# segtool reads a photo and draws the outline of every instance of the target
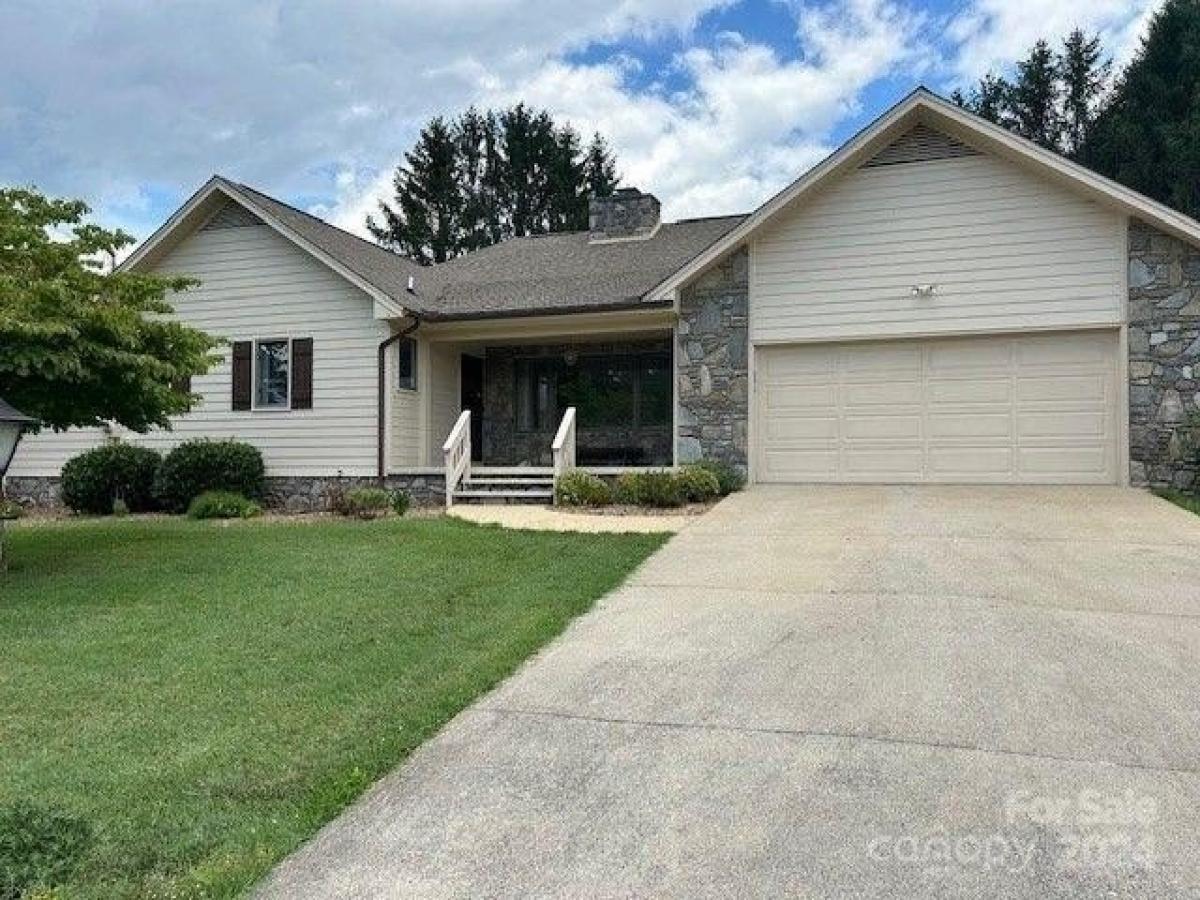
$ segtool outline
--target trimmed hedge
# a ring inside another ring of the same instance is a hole
[[[719,480],[716,474],[708,468],[693,465],[689,465],[680,469],[676,475],[682,494],[687,502],[700,503],[709,502],[722,494]]]
[[[84,452],[70,459],[63,467],[61,474],[62,501],[76,512],[101,515],[112,514],[115,500],[121,500],[129,512],[144,512],[156,509],[156,499],[153,488],[161,457],[156,451],[128,443],[110,443]]]
[[[239,441],[198,439],[185,442],[172,449],[162,461],[154,485],[154,493],[165,508],[173,512],[181,512],[187,509],[193,499],[208,491],[225,491],[239,494],[251,500],[261,500],[265,486],[265,469],[261,453],[256,447]]]
[[[600,507],[613,503],[613,491],[604,480],[594,475],[578,470],[570,470],[560,477],[555,486],[555,498],[557,503],[564,506],[587,507]]]
[[[743,473],[733,466],[723,461],[712,459],[705,459],[692,464],[688,467],[704,469],[712,473],[718,480],[720,495],[724,496],[741,490],[745,484],[745,477]]]
[[[659,508],[679,507],[685,503],[685,497],[680,483],[674,472],[667,470],[625,473],[618,479],[616,491],[617,500],[622,503]]]
[[[259,504],[237,493],[226,491],[207,491],[192,499],[186,514],[192,519],[218,519],[251,518],[260,515],[262,510]]]

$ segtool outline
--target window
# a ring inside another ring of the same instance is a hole
[[[660,352],[583,356],[570,365],[560,358],[525,358],[516,360],[516,425],[520,432],[549,432],[554,430],[567,407],[577,407],[579,429],[669,427],[671,420],[672,391],[670,354]]]
[[[408,390],[417,390],[417,348],[416,341],[411,338],[405,338],[398,341],[397,356],[398,388]]]
[[[558,412],[557,395],[559,378],[563,365],[560,359],[549,358],[517,359],[516,364],[516,410],[517,428],[521,431],[548,431],[557,427]]]
[[[254,383],[255,387],[254,404],[256,409],[288,409],[290,405],[290,341],[285,339],[256,341],[254,360]]]

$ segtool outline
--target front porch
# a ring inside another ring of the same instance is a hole
[[[470,489],[497,495],[512,493],[549,500],[556,463],[553,447],[568,410],[573,410],[571,466],[611,475],[630,470],[671,466],[674,462],[674,364],[673,333],[669,314],[657,309],[653,314],[631,313],[619,317],[559,317],[549,322],[483,322],[431,324],[418,330],[407,348],[398,348],[389,366],[388,476],[413,476],[447,472],[447,441],[456,445],[456,454],[469,453]]]

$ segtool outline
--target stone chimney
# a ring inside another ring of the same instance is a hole
[[[592,197],[589,202],[589,242],[617,239],[647,238],[656,230],[660,221],[660,202],[654,195],[640,192],[637,188],[619,188],[610,197]]]

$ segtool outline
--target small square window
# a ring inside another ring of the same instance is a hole
[[[397,384],[400,389],[411,390],[417,390],[417,348],[416,341],[411,338],[406,338],[399,341],[397,351],[397,367],[398,377]]]
[[[256,342],[254,362],[255,408],[262,409],[288,409],[290,402],[290,341],[284,340],[264,340]]]

